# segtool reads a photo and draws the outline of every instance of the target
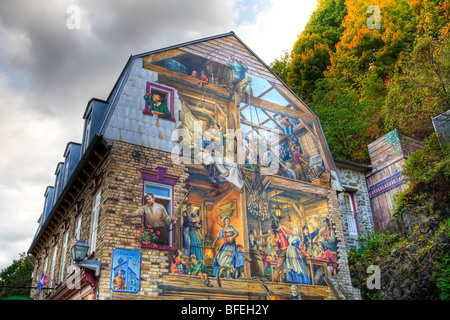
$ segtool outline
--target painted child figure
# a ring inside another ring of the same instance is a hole
[[[204,83],[205,84],[206,84],[210,81],[209,80],[204,71],[201,71],[201,74],[199,80],[200,80],[198,84],[198,87],[202,87]]]
[[[184,257],[183,256],[183,252],[177,250],[174,255],[173,260],[171,266],[171,273],[176,274],[187,274],[186,270],[186,266],[187,264]]]
[[[245,261],[249,262],[253,261],[247,256],[245,254],[243,246],[240,244],[237,245],[237,250],[234,254],[233,257],[232,264],[235,269],[235,279],[239,278],[242,274],[245,279],[245,273]]]
[[[191,265],[190,269],[189,274],[194,275],[199,275],[205,285],[209,287],[213,287],[209,280],[208,276],[205,271],[204,260],[200,261],[199,262],[197,258],[194,254],[190,256]]]

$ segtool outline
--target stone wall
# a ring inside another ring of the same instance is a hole
[[[353,194],[357,215],[357,222],[359,229],[359,236],[373,231],[373,220],[372,213],[366,180],[364,172],[342,167],[337,165],[337,169],[340,180],[346,192]],[[348,247],[359,248],[360,245],[357,236],[349,235],[346,209],[344,205],[343,195],[339,193],[338,197],[341,219],[343,224],[344,234]]]

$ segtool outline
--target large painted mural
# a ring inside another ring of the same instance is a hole
[[[331,180],[330,172],[334,169],[316,118],[308,108],[249,50],[233,36],[194,43],[142,57],[144,68],[157,74],[155,81],[147,83],[146,93],[142,95],[143,117],[156,117],[158,126],[176,126],[178,142],[175,154],[188,170],[189,178],[185,181],[188,191],[183,199],[175,199],[182,204],[174,206],[172,189],[154,184],[149,186],[150,200],[160,206],[156,211],[162,217],[160,222],[150,223],[144,219],[135,237],[142,246],[171,248],[173,253],[170,263],[170,273],[200,277],[206,286],[212,286],[211,277],[238,279],[257,277],[271,281],[311,285],[325,285],[324,275],[334,275],[338,272],[335,230],[329,218],[327,191]],[[153,204],[139,212],[144,217],[152,214]]]

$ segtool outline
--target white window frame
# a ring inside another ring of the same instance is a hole
[[[56,284],[53,278],[54,278],[54,274],[56,265],[56,260],[58,249],[58,245],[57,243],[54,247],[52,255],[52,259],[51,266],[48,278],[49,278],[49,282],[53,285],[55,285]]]
[[[65,268],[65,264],[67,252],[68,239],[69,233],[67,232],[65,232],[63,238],[63,244],[61,254],[60,264],[59,279],[59,283],[61,283],[64,279],[65,274],[64,272]]]
[[[76,240],[79,240],[81,235],[81,231],[82,217],[83,215],[84,214],[80,213],[75,220],[74,236]]]
[[[99,218],[100,211],[101,197],[101,190],[99,190],[95,195],[93,199],[92,211],[91,218],[91,225],[89,239],[89,253],[93,253],[96,249],[97,233]]]
[[[357,225],[356,216],[357,212],[354,203],[354,198],[353,194],[346,192],[342,192],[343,198],[343,202],[345,209],[345,213],[347,221],[348,227],[348,232],[350,236],[358,236],[358,229]]]
[[[91,107],[91,111],[90,109],[88,116],[86,118],[85,126],[84,137],[83,152],[86,150],[89,143],[89,136],[91,131],[92,119],[93,111],[93,107]]]

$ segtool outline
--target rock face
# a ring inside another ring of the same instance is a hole
[[[414,216],[405,214],[392,221],[388,227],[389,231],[393,234],[398,234],[399,241],[387,256],[375,258],[374,264],[379,267],[380,275],[380,287],[377,291],[364,288],[367,275],[366,270],[367,266],[363,266],[361,262],[357,262],[353,267],[352,277],[358,279],[364,298],[387,300],[440,300],[440,293],[436,284],[436,277],[441,271],[437,263],[441,260],[443,255],[448,254],[450,249],[450,242],[448,236],[448,225],[444,226],[445,221],[435,217],[427,218],[415,212]]]
[[[433,272],[438,272],[439,270],[434,263],[439,258],[435,255],[445,246],[448,253],[449,245],[445,236],[441,235],[436,240],[433,246],[421,252],[422,247],[414,242],[405,247],[401,246],[393,250],[387,260],[381,264],[380,268],[381,272],[381,288],[378,294],[382,300],[435,300],[439,299],[439,292],[437,288]],[[427,220],[419,226],[420,234],[417,238],[423,236],[429,239],[437,232],[439,224],[434,221]]]

